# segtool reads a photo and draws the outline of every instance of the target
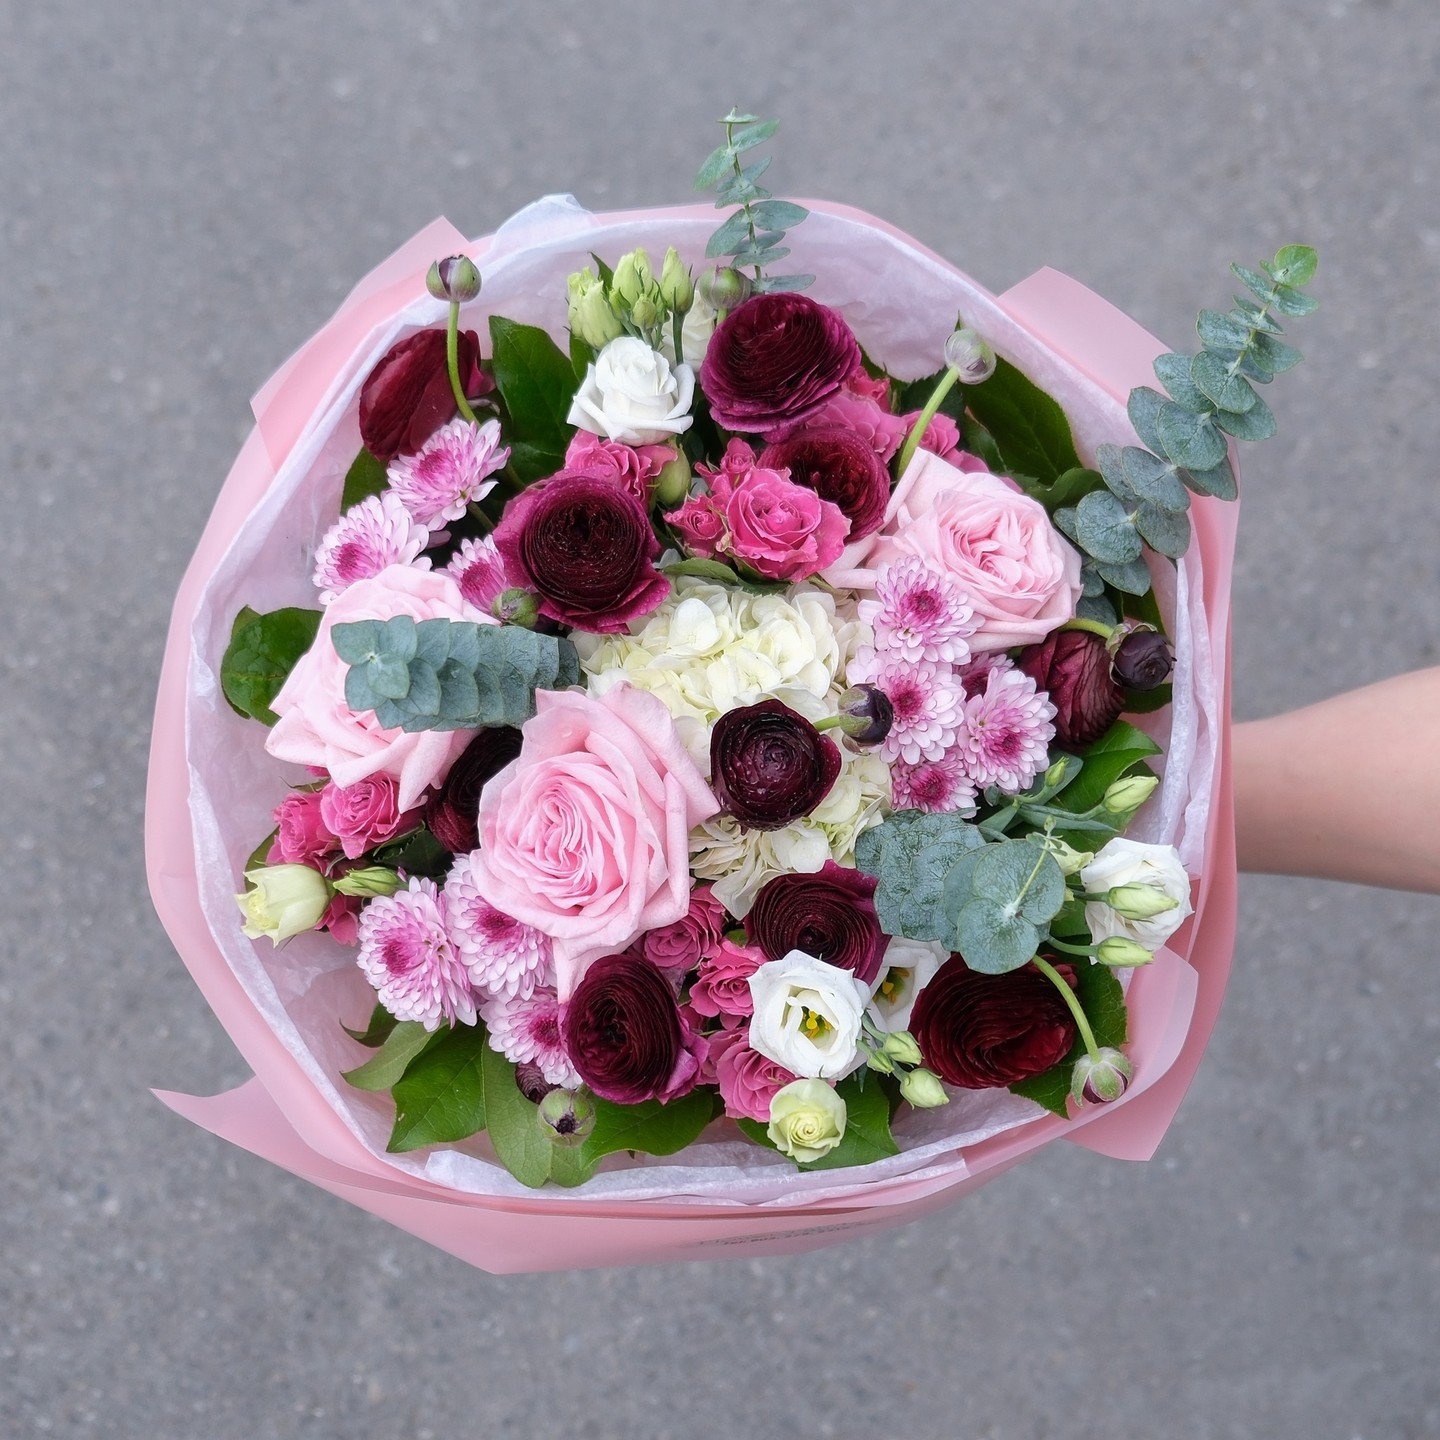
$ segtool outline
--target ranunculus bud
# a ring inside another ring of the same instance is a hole
[[[882,1047],[886,1055],[904,1065],[917,1067],[924,1060],[919,1047],[912,1034],[905,1031],[894,1031],[886,1034]]]
[[[422,819],[440,845],[453,854],[465,854],[478,847],[477,819],[480,797],[485,785],[520,754],[522,739],[520,729],[502,726],[481,729],[452,764],[441,786],[425,803]]]
[[[949,1103],[950,1098],[944,1089],[940,1078],[932,1071],[922,1068],[909,1070],[901,1079],[900,1088],[902,1098],[917,1108],[936,1108]]]
[[[712,786],[722,807],[746,829],[778,830],[809,814],[822,802],[836,781],[842,764],[839,748],[807,720],[776,699],[725,711],[711,731]]]
[[[510,624],[533,629],[539,617],[540,609],[539,596],[520,587],[510,587],[497,596],[491,607],[491,614],[503,624]]]
[[[889,734],[894,718],[893,703],[879,687],[869,684],[860,684],[849,688],[840,695],[838,713],[840,718],[839,729],[858,746],[869,747],[881,744]]]
[[[612,301],[617,300],[627,308],[633,306],[638,299],[652,288],[654,279],[647,252],[641,247],[623,255],[614,267],[610,290]]]
[[[653,482],[653,494],[655,502],[662,511],[678,509],[688,497],[692,476],[691,465],[683,450],[678,449],[675,458],[663,464]]]
[[[928,1066],[947,1083],[969,1089],[1000,1088],[1047,1071],[1064,1059],[1076,1042],[1077,1028],[1072,1014],[1051,980],[1031,964],[997,976],[970,970],[958,954],[945,963],[917,997],[910,1025]],[[1067,963],[1054,966],[1068,982],[1074,973]]]
[[[515,1066],[515,1083],[527,1100],[537,1105],[553,1090],[560,1088],[547,1080],[538,1065],[522,1061]]]
[[[1102,804],[1106,810],[1116,814],[1130,813],[1139,809],[1149,798],[1160,782],[1154,775],[1133,775],[1113,782],[1104,793]]]
[[[1078,1105],[1111,1103],[1123,1095],[1133,1075],[1133,1065],[1123,1053],[1113,1048],[1106,1047],[1099,1050],[1095,1056],[1083,1055],[1076,1061],[1072,1079],[1071,1096]]]
[[[767,446],[758,460],[761,467],[787,470],[792,481],[805,486],[837,506],[850,522],[847,543],[863,539],[881,528],[891,493],[888,470],[873,446],[854,429],[828,425],[800,431]]]
[[[665,305],[673,311],[683,313],[689,310],[693,302],[695,290],[689,268],[684,264],[674,247],[670,247],[666,252],[659,281],[659,293]]]
[[[456,255],[434,262],[427,275],[426,283],[429,293],[437,299],[458,303],[465,303],[477,297],[481,289],[481,275],[474,262],[464,255]]]
[[[456,415],[457,409],[448,369],[444,328],[424,330],[397,342],[374,367],[361,388],[359,399],[359,428],[366,450],[383,462],[417,451],[432,434]],[[488,393],[494,384],[480,367],[480,346],[475,331],[461,331],[457,337],[458,374],[467,397]]]
[[[1046,691],[1056,710],[1054,721],[1057,744],[1069,750],[1081,750],[1104,734],[1121,714],[1126,696],[1111,674],[1111,660],[1104,638],[1087,630],[1053,630],[1042,642],[1023,648],[1017,659],[1017,666],[1035,681],[1037,689]]]
[[[1105,902],[1122,916],[1129,919],[1145,920],[1178,908],[1178,900],[1158,887],[1136,882],[1132,882],[1111,888],[1105,895]]]
[[[966,326],[960,326],[947,338],[944,348],[944,356],[947,367],[956,370],[961,384],[978,385],[989,379],[995,372],[997,361],[992,347],[978,332]]]
[[[593,1101],[584,1092],[556,1087],[549,1090],[539,1102],[538,1117],[543,1130],[552,1143],[567,1146],[579,1146],[594,1129],[596,1117]]]
[[[1132,968],[1150,963],[1154,958],[1152,952],[1134,940],[1121,936],[1112,936],[1102,941],[1096,949],[1096,959],[1101,963],[1114,968]]]
[[[1147,691],[1155,689],[1168,679],[1174,667],[1174,653],[1166,637],[1152,627],[1137,627],[1129,630],[1113,649],[1112,667],[1116,681],[1132,691]]]
[[[881,929],[874,907],[875,878],[831,861],[816,874],[786,873],[773,877],[760,889],[745,921],[747,937],[770,960],[779,960],[796,950],[850,973],[867,985],[875,983],[889,939]]]
[[[716,267],[701,277],[698,288],[700,296],[711,309],[720,312],[728,312],[743,304],[751,295],[753,287],[751,280],[740,271],[731,267]]]

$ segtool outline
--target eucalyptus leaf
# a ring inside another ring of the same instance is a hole
[[[1160,414],[1169,402],[1166,397],[1150,387],[1136,387],[1130,391],[1127,403],[1127,413],[1131,423],[1143,444],[1157,454],[1165,453],[1158,426]]]
[[[1172,353],[1158,356],[1153,363],[1154,372],[1169,393],[1172,401],[1186,410],[1199,414],[1209,414],[1215,407],[1208,396],[1196,386],[1191,377],[1191,357],[1180,354]]]
[[[713,258],[727,256],[747,243],[750,235],[750,223],[744,210],[737,210],[724,221],[711,236],[706,247],[706,257]]]
[[[1224,501],[1234,500],[1238,493],[1238,486],[1228,456],[1216,466],[1207,470],[1180,471],[1180,478],[1187,487],[1199,494],[1211,496]]]
[[[1276,433],[1276,423],[1274,415],[1267,403],[1256,396],[1254,405],[1242,414],[1222,410],[1215,416],[1215,423],[1222,429],[1238,439],[1252,441],[1269,438]]]
[[[1142,545],[1132,517],[1118,499],[1107,490],[1096,490],[1084,496],[1076,508],[1074,523],[1076,542],[1096,560],[1112,564],[1124,564],[1140,557]]]
[[[773,120],[754,120],[734,131],[729,140],[729,148],[736,152],[743,152],[759,146],[774,136],[781,122]]]
[[[769,199],[753,204],[750,208],[750,218],[758,230],[782,232],[799,224],[808,217],[809,211],[804,207],[789,201]]]
[[[1225,454],[1225,442],[1208,416],[1196,415],[1172,403],[1161,408],[1157,423],[1163,453],[1181,467],[1205,469],[1218,464]]]
[[[1189,517],[1184,511],[1170,511],[1148,503],[1140,506],[1135,517],[1136,528],[1145,542],[1159,553],[1173,559],[1178,559],[1186,553],[1190,545],[1192,532]]]
[[[1232,373],[1229,367],[1208,352],[1202,352],[1190,362],[1190,371],[1195,387],[1201,391],[1213,406],[1226,411],[1247,412],[1258,400],[1255,392],[1242,376]]]
[[[693,188],[697,190],[709,190],[720,182],[724,176],[731,173],[736,152],[729,144],[717,148],[705,159],[696,175]]]
[[[1148,567],[1143,557],[1121,565],[1096,562],[1095,569],[1108,585],[1126,594],[1143,595],[1151,589],[1152,580]]]
[[[1206,349],[1244,349],[1249,345],[1253,332],[1253,328],[1232,313],[1202,309],[1197,320],[1196,331]]]
[[[1121,471],[1128,486],[1135,495],[1164,509],[1182,511],[1188,508],[1189,498],[1173,464],[1138,447],[1128,446],[1121,451]]]
[[[1314,276],[1318,266],[1317,252],[1311,246],[1292,244],[1281,247],[1268,268],[1278,282],[1291,286],[1305,286]]]
[[[1302,317],[1314,312],[1319,306],[1318,300],[1286,284],[1277,284],[1271,304],[1276,310],[1288,317]]]
[[[943,905],[945,880],[961,855],[985,845],[976,827],[954,814],[935,814],[903,809],[862,833],[856,841],[856,866],[877,880],[875,906],[883,929],[889,934],[924,940],[944,940],[952,929]]]
[[[1013,914],[1002,904],[985,896],[977,896],[962,907],[957,916],[951,944],[952,949],[962,955],[970,969],[989,974],[1002,974],[1019,968],[1034,958],[1043,934],[1037,926],[1018,914]]]

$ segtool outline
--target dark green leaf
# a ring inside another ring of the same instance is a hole
[[[271,726],[278,719],[269,706],[297,661],[312,646],[321,621],[321,611],[290,607],[263,614],[250,613],[252,618],[236,628],[221,663],[220,677],[223,694],[234,710]]]
[[[995,372],[986,382],[965,390],[967,408],[987,431],[999,452],[1001,473],[1018,472],[1050,485],[1067,471],[1082,468],[1066,416],[1058,403],[1007,361],[1000,359]]]
[[[1079,776],[1052,802],[1057,807],[1081,814],[1099,804],[1110,784],[1135,770],[1147,759],[1160,753],[1161,748],[1148,735],[1121,719],[1080,754],[1084,764]]]
[[[369,855],[369,862],[402,871],[406,876],[443,880],[451,867],[453,857],[428,829],[423,826],[378,847]]]
[[[550,1176],[558,1185],[575,1186],[590,1178],[601,1159],[610,1154],[625,1151],[661,1155],[674,1154],[695,1141],[709,1124],[713,1113],[711,1094],[707,1089],[698,1089],[665,1105],[655,1100],[624,1106],[595,1097],[595,1127],[583,1143],[574,1147],[554,1146]]]
[[[552,1155],[556,1147],[540,1121],[537,1106],[529,1101],[516,1085],[514,1064],[483,1042],[479,1070],[486,1127],[497,1158],[521,1184],[534,1188],[544,1185],[550,1175]],[[484,1026],[476,1026],[479,1033],[484,1036]]]
[[[342,1025],[342,1029],[356,1041],[369,1048],[375,1048],[382,1044],[399,1022],[382,1004],[376,1003],[365,1028],[361,1030]]]
[[[347,471],[342,492],[341,511],[345,512],[370,496],[378,494],[387,487],[387,467],[366,449],[362,449]]]
[[[574,432],[566,417],[577,387],[572,361],[542,329],[493,315],[489,320],[494,377],[509,418],[504,434],[512,449],[518,444],[533,446],[545,452],[562,456]]]
[[[437,1037],[438,1032],[428,1032],[420,1022],[408,1021],[395,1024],[372,1058],[357,1068],[342,1073],[344,1077],[353,1087],[370,1091],[386,1091],[392,1089],[400,1080],[413,1060]]]
[[[577,385],[584,383],[589,367],[593,364],[598,352],[578,335],[572,331],[569,336],[569,352],[572,370]]]
[[[415,1058],[393,1089],[397,1113],[387,1149],[393,1153],[403,1153],[431,1145],[458,1142],[486,1128],[486,1110],[482,1071],[484,1057],[490,1054],[483,1025],[461,1026],[443,1032]]]

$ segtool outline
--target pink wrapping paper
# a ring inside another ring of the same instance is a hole
[[[1199,499],[1193,509],[1211,654],[1219,685],[1219,752],[1209,799],[1204,863],[1192,917],[1153,964],[1135,975],[1130,991],[1136,1082],[1121,1102],[1065,1120],[1045,1116],[961,1150],[948,1163],[885,1182],[857,1182],[845,1193],[785,1209],[656,1200],[598,1203],[555,1189],[515,1198],[463,1193],[398,1170],[369,1152],[339,1118],[253,1003],[217,948],[199,901],[184,732],[192,617],[204,582],[332,389],[343,366],[387,318],[423,294],[425,270],[438,255],[465,251],[481,262],[490,241],[469,244],[447,221],[436,220],[361,282],[333,318],[254,398],[257,424],[230,473],[179,590],[163,664],[152,741],[146,816],[147,867],[156,908],[182,958],[255,1076],[227,1094],[208,1098],[156,1092],[171,1108],[206,1129],[489,1272],[512,1273],[809,1250],[903,1223],[952,1202],[1059,1137],[1120,1159],[1143,1160],[1153,1155],[1198,1067],[1220,1007],[1234,944],[1236,889],[1229,759],[1229,591],[1237,506]],[[1126,316],[1070,278],[1045,268],[997,298],[1001,310],[1054,354],[1121,401],[1134,385],[1151,382],[1150,360],[1164,348]],[[921,247],[885,223],[842,206],[807,201],[815,210],[859,221]]]

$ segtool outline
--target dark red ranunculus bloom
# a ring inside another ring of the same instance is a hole
[[[623,630],[628,622],[655,609],[669,594],[670,584],[653,566],[661,548],[643,503],[609,477],[578,471],[564,471],[529,488],[509,502],[493,535],[512,584],[538,593],[540,616],[583,631],[609,634]]]
[[[854,542],[880,530],[891,493],[888,470],[871,444],[856,432],[840,426],[827,425],[803,430],[767,446],[758,462],[766,468],[787,469],[792,481],[812,489],[824,500],[834,503],[851,522],[846,541]]]
[[[869,985],[877,978],[889,940],[880,927],[873,901],[876,879],[860,872],[828,861],[817,874],[787,873],[772,878],[760,890],[745,921],[747,937],[770,960],[780,959],[793,950],[797,950],[850,972]]]
[[[667,1100],[692,1087],[699,1068],[699,1040],[682,1016],[671,983],[657,967],[633,953],[600,958],[591,965],[566,1003],[562,1027],[566,1050],[574,1067],[595,1094],[620,1104],[635,1104],[651,1099]]]
[[[836,393],[860,362],[859,344],[840,313],[794,291],[757,295],[735,309],[714,331],[701,369],[700,382],[717,422],[730,431],[762,434],[799,422]]]
[[[712,787],[723,808],[747,829],[778,829],[810,813],[826,797],[839,774],[841,759],[838,747],[805,719],[780,701],[773,699],[727,711],[714,725],[711,736]]]
[[[1124,692],[1112,677],[1110,656],[1104,638],[1086,630],[1055,630],[1040,643],[1023,648],[1017,659],[1017,666],[1034,680],[1037,688],[1047,692],[1055,710],[1056,743],[1067,749],[1081,749],[1100,737],[1118,718],[1124,706]]]
[[[969,1089],[999,1088],[1043,1073],[1062,1061],[1075,1045],[1078,1031],[1071,1012],[1051,980],[1031,964],[998,976],[970,970],[960,955],[952,955],[917,996],[909,1025],[928,1067],[947,1083]],[[1067,982],[1073,982],[1073,969],[1067,964],[1055,965]]]
[[[447,367],[445,330],[431,328],[397,342],[374,367],[359,391],[359,426],[364,447],[381,462],[417,451],[432,434],[456,415],[457,409]],[[463,331],[457,337],[458,372],[468,398],[486,394],[494,385],[480,367],[481,352],[475,331]]]
[[[501,726],[481,730],[452,765],[442,785],[426,800],[422,820],[438,842],[453,854],[469,853],[478,846],[477,821],[479,799],[484,786],[520,753],[522,737],[518,727]]]

